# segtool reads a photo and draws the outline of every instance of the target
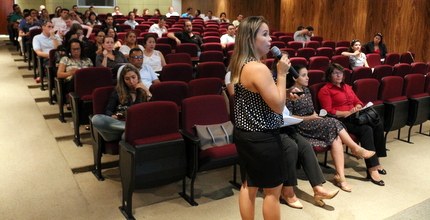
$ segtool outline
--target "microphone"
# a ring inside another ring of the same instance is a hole
[[[282,56],[282,52],[280,50],[277,46],[273,46],[270,50],[273,55],[276,59],[280,60]],[[291,66],[289,69],[289,73],[293,75],[293,78],[297,79],[299,76],[299,75],[295,69]]]

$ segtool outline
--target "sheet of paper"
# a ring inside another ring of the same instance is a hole
[[[303,119],[301,119],[290,116],[290,113],[287,107],[284,107],[283,114],[283,118],[284,124],[281,126],[283,127],[292,125],[297,124],[303,121]]]

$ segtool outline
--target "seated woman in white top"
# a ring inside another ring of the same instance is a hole
[[[125,57],[128,58],[130,50],[133,48],[138,48],[142,50],[142,51],[144,50],[143,46],[139,45],[137,42],[137,37],[135,32],[133,31],[128,31],[125,37],[125,40],[124,45],[121,46],[119,50],[121,52],[122,52]]]
[[[144,64],[151,66],[154,71],[158,72],[162,70],[163,66],[165,66],[166,62],[163,55],[160,51],[156,50],[155,51],[156,41],[155,36],[147,34],[149,35],[145,35],[144,40]]]
[[[369,67],[369,66],[367,62],[366,56],[365,54],[361,52],[361,44],[359,40],[357,39],[351,41],[350,47],[348,52],[342,52],[341,54],[344,56],[348,56],[349,58],[351,68],[354,69],[358,67]]]

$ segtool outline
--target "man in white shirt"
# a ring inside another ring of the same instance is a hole
[[[313,27],[311,26],[306,27],[306,28],[302,26],[299,26],[294,34],[294,41],[304,42],[308,42],[313,35],[313,31],[314,31]]]
[[[149,28],[148,32],[153,33],[157,33],[158,37],[161,38],[163,33],[167,33],[167,29],[165,25],[166,24],[165,19],[163,16],[159,18],[159,22],[154,24]]]
[[[244,15],[240,14],[236,17],[238,18],[231,23],[236,27],[238,27],[241,21],[242,19],[243,21],[243,16]]]
[[[139,23],[135,21],[135,14],[133,12],[129,12],[128,14],[129,20],[127,20],[123,23],[130,26],[132,30],[133,29],[134,30],[135,28],[138,24]]]
[[[202,19],[205,21],[213,20],[215,21],[219,21],[219,18],[218,18],[214,16],[213,15],[212,11],[208,10],[206,16]]]
[[[61,12],[60,17],[54,18],[51,19],[52,23],[54,27],[54,31],[58,31],[58,32],[60,35],[64,35],[66,30],[67,30],[67,26],[65,21],[68,19],[70,19],[69,12],[69,10],[64,8],[60,10],[62,11]]]
[[[228,26],[227,33],[221,36],[220,41],[221,44],[223,49],[227,47],[227,45],[231,43],[235,43],[235,36],[236,28],[233,24],[229,24]]]
[[[140,73],[141,79],[145,87],[149,89],[152,84],[159,83],[160,81],[157,75],[153,69],[148,65],[143,64],[143,51],[138,48],[134,48],[130,50],[129,57],[129,62],[137,68],[139,69]],[[145,91],[149,94],[150,94],[149,91]]]
[[[171,16],[179,16],[179,13],[173,10],[175,9],[171,6],[168,8],[168,13],[166,13],[166,17],[169,18]]]

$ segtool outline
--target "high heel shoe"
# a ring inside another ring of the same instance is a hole
[[[361,147],[358,150],[354,151],[352,151],[352,155],[358,159],[367,159],[373,156],[374,154],[375,156],[375,151],[370,151],[365,149]]]
[[[335,185],[339,187],[341,189],[346,192],[351,192],[352,190],[353,189],[349,186],[348,186],[346,182],[345,177],[341,177],[337,174],[333,177]],[[342,183],[345,183],[346,185],[342,185]]]
[[[281,196],[281,203],[286,204],[288,206],[292,208],[299,209],[303,209],[303,206],[301,202],[297,199],[297,201],[290,203],[288,201],[285,197]]]
[[[383,180],[379,180],[379,181],[373,179],[368,171],[367,172],[367,176],[366,178],[370,180],[370,181],[376,185],[381,186],[385,186],[385,184]]]
[[[325,205],[325,201],[324,203],[323,199],[331,199],[335,197],[339,192],[339,190],[335,190],[337,191],[332,191],[332,192],[321,195],[322,194],[315,194],[314,196],[314,200],[317,206],[323,207]]]

